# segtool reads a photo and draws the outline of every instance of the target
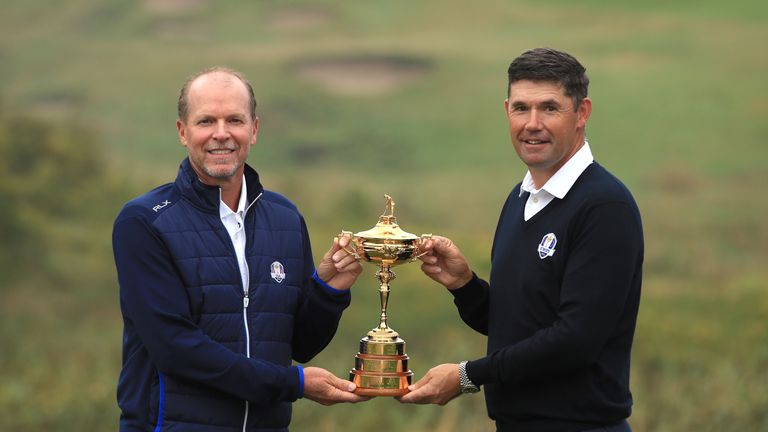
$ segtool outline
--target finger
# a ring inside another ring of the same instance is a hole
[[[433,251],[430,251],[426,252],[422,255],[418,256],[418,259],[422,261],[425,261],[425,257],[428,260],[433,257],[432,252]]]
[[[344,392],[350,393],[354,392],[356,388],[356,384],[354,382],[342,379],[331,374],[329,382],[332,386]]]
[[[434,242],[433,238],[428,238],[423,240],[419,246],[419,249],[423,252],[431,251],[432,250],[434,246]]]
[[[358,254],[355,250],[351,250],[347,247],[344,247],[337,250],[333,253],[332,260],[337,263],[345,258],[350,257],[354,260],[358,260],[360,258]]]
[[[337,274],[356,275],[362,272],[361,268],[358,263],[352,263],[345,265],[336,264],[335,269]]]
[[[355,260],[355,257],[350,252],[345,249],[341,249],[333,254],[332,259],[335,265],[336,264],[347,258],[352,258],[350,259]]]
[[[438,236],[436,237],[435,238],[435,243],[434,248],[437,252],[442,253],[444,253],[450,249],[452,245],[452,241],[446,237]]]
[[[431,275],[436,275],[442,272],[442,268],[439,266],[435,265],[431,265],[424,263],[421,267],[422,271],[426,274]]]
[[[415,383],[408,386],[409,391],[412,392],[417,390],[426,385],[432,380],[432,376],[428,372],[427,374]]]
[[[422,404],[430,403],[429,402],[425,394],[424,390],[420,390],[412,391],[403,396],[398,399],[401,403]]]
[[[404,404],[411,403],[415,403],[413,399],[413,392],[410,392],[406,394],[395,398],[399,402]]]
[[[362,267],[359,262],[355,261],[353,262],[340,268],[339,268],[337,264],[337,272],[340,273],[358,274],[362,272]]]
[[[340,249],[342,248],[340,239],[339,237],[335,237],[332,244],[329,252],[334,253]]]
[[[346,249],[341,248],[334,251],[333,252],[332,257],[331,257],[334,262],[334,263],[338,262],[344,258],[351,255]]]
[[[354,403],[370,400],[370,397],[364,396],[359,395],[352,393],[338,391],[335,392],[331,401],[335,403],[337,402]]]
[[[354,265],[354,264],[358,263],[357,259],[354,256],[350,255],[346,255],[339,258],[341,259],[335,260],[334,258],[334,266],[335,266],[338,271],[342,268]]]
[[[353,394],[352,397],[353,398],[347,402],[351,403],[355,403],[367,401],[371,399],[372,398],[368,396],[364,396]]]
[[[351,241],[351,237],[349,234],[345,234],[339,237],[338,238],[338,243],[341,248],[344,248],[348,246]]]
[[[321,261],[325,263],[332,263],[333,261],[333,255],[339,250],[338,243],[338,239],[334,238],[334,239],[333,243],[329,249],[324,255]]]

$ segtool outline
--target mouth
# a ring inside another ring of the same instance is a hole
[[[520,141],[528,145],[536,145],[547,144],[550,142],[547,140],[542,140],[528,139],[524,139]]]
[[[232,153],[234,153],[235,149],[211,149],[207,150],[207,153],[213,155],[228,155]]]

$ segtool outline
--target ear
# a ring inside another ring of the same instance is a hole
[[[509,98],[507,98],[504,100],[504,104],[505,116],[508,116],[509,114]]]
[[[177,120],[176,123],[177,131],[182,145],[185,147],[187,146],[186,127],[184,123],[180,120]]]
[[[253,128],[252,126],[250,145],[255,145],[257,139],[257,135],[259,126],[259,119],[260,118],[256,117],[253,122]]]
[[[592,103],[590,98],[586,97],[582,100],[577,113],[578,117],[578,122],[577,127],[581,128],[582,130],[585,126],[591,114],[592,110]]]

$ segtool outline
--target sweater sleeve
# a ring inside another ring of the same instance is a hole
[[[315,271],[310,242],[305,222],[302,217],[302,237],[304,245],[304,280],[302,288],[302,295],[298,305],[294,320],[294,334],[292,343],[293,357],[296,361],[304,363],[309,361],[329,344],[335,334],[344,309],[349,306],[351,299],[350,290],[336,290],[323,283],[313,276]]]
[[[192,318],[186,292],[166,247],[145,218],[135,216],[122,216],[116,221],[113,231],[113,247],[120,289],[120,303],[126,325],[132,326],[150,358],[160,373],[198,383],[218,390],[261,406],[271,405],[276,401],[294,401],[301,395],[300,372],[295,366],[285,367],[261,360],[249,358],[242,354],[234,352],[209,338],[197,325]]]
[[[643,251],[642,230],[638,215],[633,207],[622,201],[597,205],[587,210],[578,223],[581,227],[574,237],[574,247],[569,256],[562,282],[556,321],[515,344],[501,348],[483,358],[468,363],[467,372],[471,380],[478,384],[493,382],[512,383],[558,374],[571,369],[588,366],[597,360],[605,346],[614,335],[621,317],[629,308],[628,299],[633,288],[639,285]]]
[[[462,287],[454,290],[448,290],[454,297],[454,303],[458,309],[461,319],[470,327],[481,334],[488,335],[488,313],[489,287],[487,282],[481,279],[473,272],[473,276],[472,280]]]

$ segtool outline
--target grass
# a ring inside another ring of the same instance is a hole
[[[260,104],[261,132],[251,158],[268,187],[288,195],[305,212],[318,258],[337,231],[369,229],[383,209],[384,192],[396,198],[400,223],[411,233],[435,232],[456,239],[481,275],[488,275],[490,243],[501,203],[524,172],[509,143],[502,111],[506,66],[522,50],[547,44],[573,53],[587,65],[595,108],[588,131],[595,156],[633,190],[643,213],[646,238],[645,284],[633,355],[632,383],[635,405],[631,422],[636,431],[761,430],[768,428],[766,412],[768,377],[767,277],[768,231],[762,217],[768,210],[765,200],[768,98],[767,6],[760,2],[574,2],[490,1],[471,6],[453,1],[393,2],[190,2],[197,7],[164,9],[162,2],[76,0],[68,2],[14,2],[0,16],[0,98],[4,109],[29,112],[45,118],[86,123],[101,136],[112,182],[124,185],[111,197],[82,203],[83,215],[63,221],[54,218],[45,234],[45,262],[28,264],[38,269],[0,288],[0,430],[113,430],[118,416],[113,390],[119,370],[121,325],[109,241],[110,221],[123,201],[155,184],[171,180],[183,153],[174,128],[175,97],[184,77],[210,64],[226,64],[244,70],[254,83]],[[449,297],[412,266],[399,269],[391,302],[392,324],[407,339],[412,368],[419,376],[434,364],[482,356],[485,340],[460,324]],[[437,407],[409,407],[385,398],[354,406],[322,407],[307,401],[297,402],[292,430],[337,430],[343,428],[434,430],[490,430],[481,395]],[[385,95],[337,95],[295,76],[293,66],[302,60],[344,56],[403,56],[424,60],[431,66],[427,75]],[[344,376],[352,364],[358,339],[375,324],[377,301],[371,269],[366,269],[335,339],[312,363]]]

